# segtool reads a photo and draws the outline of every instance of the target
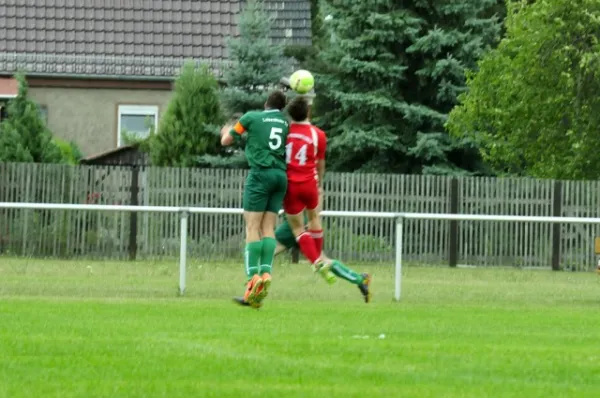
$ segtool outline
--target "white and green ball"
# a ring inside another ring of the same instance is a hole
[[[289,80],[290,88],[300,94],[304,94],[309,93],[313,89],[314,85],[314,77],[309,71],[305,70],[297,70],[291,75]]]

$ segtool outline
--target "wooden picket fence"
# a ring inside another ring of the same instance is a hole
[[[326,210],[493,214],[545,216],[554,215],[600,217],[600,182],[586,182],[493,178],[453,178],[449,177],[342,173],[329,173],[324,184]],[[13,202],[121,204],[168,206],[240,207],[246,170],[107,167],[0,163],[0,201]],[[588,270],[595,266],[594,239],[600,232],[599,225],[559,225],[504,222],[412,220],[406,222],[404,257],[408,263],[437,265],[452,263],[481,266],[556,267]],[[175,214],[73,211],[55,211],[0,209],[0,253],[6,255],[112,259],[177,257],[179,245],[179,217]],[[328,217],[325,221],[325,246],[328,254],[350,262],[391,262],[394,258],[394,220]],[[208,259],[240,258],[244,232],[242,216],[216,214],[190,215],[188,248],[192,257]]]

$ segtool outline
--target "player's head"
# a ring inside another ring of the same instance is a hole
[[[297,96],[288,104],[287,111],[289,115],[294,122],[302,122],[307,120],[309,115],[310,106],[308,101],[306,97],[301,96]]]
[[[270,93],[265,104],[265,109],[272,109],[283,110],[286,105],[287,99],[284,93],[280,90],[276,90]]]

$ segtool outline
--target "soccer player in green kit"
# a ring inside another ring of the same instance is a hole
[[[258,308],[268,293],[272,279],[271,274],[273,260],[277,243],[274,236],[274,232],[278,213],[281,208],[287,189],[285,146],[289,129],[289,123],[283,111],[287,101],[285,94],[277,89],[269,95],[262,111],[251,111],[244,114],[235,125],[225,125],[221,131],[221,145],[228,146],[241,139],[242,135],[247,135],[245,152],[250,168],[245,184],[243,199],[244,218],[246,225],[246,243],[244,255],[245,271],[248,279],[244,296],[234,299],[239,303]]]

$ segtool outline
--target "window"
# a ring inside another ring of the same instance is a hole
[[[0,101],[0,122],[4,120],[8,117],[7,110],[7,103],[2,101]]]
[[[46,105],[40,105],[38,106],[39,110],[39,114],[42,120],[47,124],[48,118],[48,109]]]
[[[149,136],[151,129],[156,127],[158,123],[158,106],[121,105],[118,106],[118,147],[126,145],[126,136],[138,138],[145,138]]]
[[[38,113],[40,117],[45,124],[47,124],[48,113],[48,109],[46,105],[38,105]],[[8,103],[0,100],[0,121],[4,120],[8,118],[8,113],[7,111],[8,107]]]

